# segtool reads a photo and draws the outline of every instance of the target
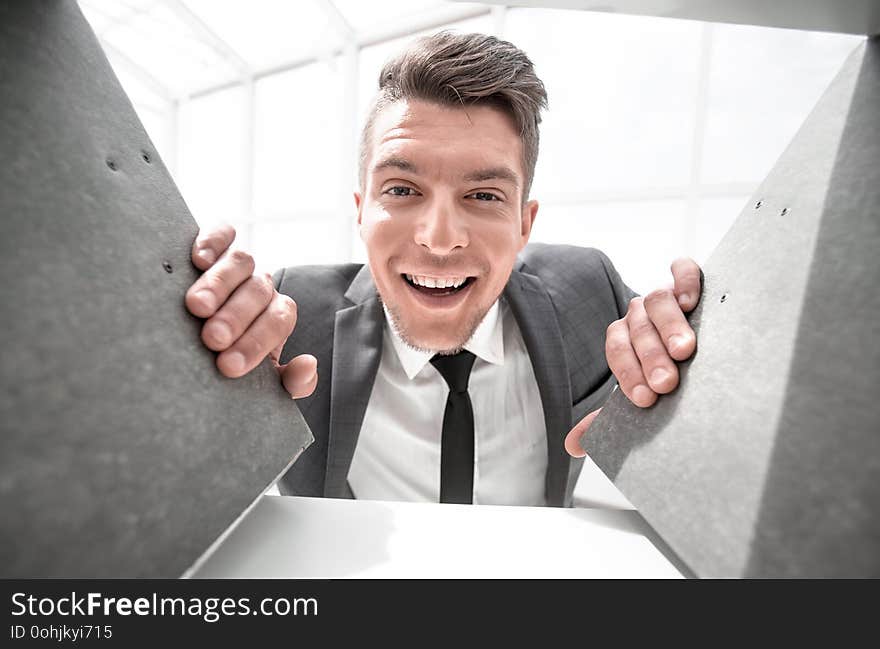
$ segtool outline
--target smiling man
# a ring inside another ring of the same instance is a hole
[[[690,259],[673,262],[674,286],[639,299],[621,280],[610,261],[598,250],[528,243],[539,204],[528,196],[538,154],[540,112],[547,96],[526,55],[511,44],[489,36],[440,34],[421,40],[386,65],[362,135],[359,190],[355,194],[359,225],[370,263],[285,268],[272,278],[253,275],[253,258],[230,247],[235,233],[229,226],[200,234],[193,246],[193,263],[205,272],[187,293],[186,304],[193,314],[207,319],[201,332],[204,344],[218,353],[217,366],[224,375],[238,378],[269,356],[275,360],[284,386],[295,398],[316,439],[278,484],[282,494],[485,504],[568,505],[580,465],[578,439],[616,383],[637,406],[647,407],[679,383],[676,363],[692,355],[696,339],[684,316],[700,299],[700,270]]]
[[[367,249],[374,281],[397,333],[411,348],[454,354],[468,341],[506,285],[517,254],[527,242],[537,208],[534,200],[523,206],[525,179],[522,170],[522,146],[515,124],[495,107],[476,105],[467,109],[438,105],[414,96],[395,102],[379,113],[371,129],[369,170],[363,183],[364,195],[356,195],[361,230]]]

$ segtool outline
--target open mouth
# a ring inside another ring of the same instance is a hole
[[[441,297],[453,295],[463,291],[476,281],[476,278],[471,276],[445,277],[434,277],[406,274],[400,275],[409,285],[413,289],[424,295],[436,297]]]

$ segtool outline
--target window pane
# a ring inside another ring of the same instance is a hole
[[[531,240],[549,243],[567,244],[598,248],[608,255],[626,283],[641,294],[671,283],[669,268],[671,261],[685,253],[683,233],[685,225],[686,203],[682,200],[663,200],[659,201],[644,201],[558,205],[545,205],[540,208],[533,230]]]
[[[147,71],[156,79],[171,88],[176,95],[235,79],[237,75],[234,68],[210,45],[198,38],[197,34],[168,7],[156,4],[147,10],[134,12],[124,21],[104,31],[101,38]]]
[[[703,182],[759,181],[765,177],[850,53],[862,38],[857,36],[731,25],[715,25],[714,31],[708,117],[702,178]]]
[[[436,0],[371,0],[367,2],[360,0],[334,0],[334,3],[349,24],[359,33],[364,33],[374,29],[386,28],[390,25],[403,25],[408,24],[408,19],[422,15],[429,11],[445,7],[460,9],[468,7],[471,3],[451,2],[444,2]]]
[[[689,178],[700,49],[701,25],[697,22],[573,11],[511,9],[506,19],[505,37],[528,53],[548,91],[549,105],[542,126],[541,149],[533,194],[540,198],[588,191],[685,185]]]
[[[345,202],[350,203],[350,187],[340,187],[343,144],[341,140],[343,85],[336,58],[327,63],[316,63],[262,79],[256,84],[255,167],[255,211],[258,216],[279,213],[301,215],[314,210],[322,211],[337,208]]]
[[[700,201],[699,214],[691,237],[692,249],[687,251],[687,255],[692,257],[701,265],[706,262],[727,232],[742,212],[750,196],[740,196],[739,197],[705,198]]]
[[[181,152],[179,178],[183,195],[198,222],[203,225],[209,223],[237,221],[246,216],[248,211],[243,189],[247,171],[244,158],[245,110],[245,93],[241,87],[210,94],[187,103],[182,111],[180,124]]]
[[[258,70],[274,65],[299,59],[317,53],[329,53],[341,43],[340,36],[331,23],[327,12],[314,0],[249,0],[245,2],[218,2],[214,0],[185,0],[186,4],[223,40],[250,65]]]
[[[339,263],[347,260],[339,258],[338,237],[328,236],[328,232],[339,230],[338,218],[335,224],[332,217],[327,218],[304,218],[282,222],[262,222],[252,225],[249,249],[255,257],[258,272],[268,272],[272,273],[281,268],[294,265]]]

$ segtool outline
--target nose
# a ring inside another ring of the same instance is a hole
[[[465,248],[469,243],[467,226],[463,216],[458,214],[453,201],[442,197],[434,197],[426,207],[425,211],[420,218],[415,233],[415,243],[426,248],[430,253],[441,256],[447,255],[457,248]]]

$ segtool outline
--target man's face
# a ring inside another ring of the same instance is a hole
[[[382,299],[404,341],[416,348],[449,353],[460,350],[504,288],[518,253],[527,243],[537,208],[535,200],[523,204],[522,142],[509,116],[492,107],[449,108],[422,101],[399,101],[385,108],[375,119],[366,167],[363,194],[355,194],[361,235],[366,245],[372,275]]]

